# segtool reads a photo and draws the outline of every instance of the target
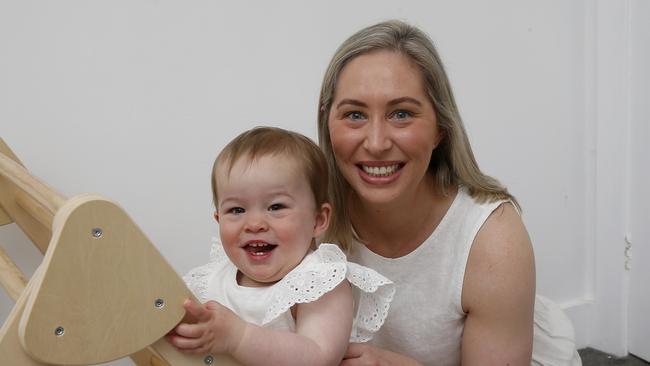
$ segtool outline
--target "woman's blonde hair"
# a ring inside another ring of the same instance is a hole
[[[325,73],[320,94],[318,116],[319,143],[327,158],[330,178],[330,198],[334,207],[334,214],[324,240],[338,243],[343,247],[348,247],[354,238],[348,207],[345,203],[350,187],[338,169],[329,134],[328,119],[336,87],[337,77],[348,62],[356,57],[373,51],[384,50],[400,53],[413,62],[421,71],[426,92],[434,108],[438,125],[442,132],[442,140],[432,153],[428,169],[444,192],[453,186],[462,185],[466,187],[470,195],[478,202],[492,202],[498,200],[511,200],[519,208],[517,201],[497,180],[481,172],[475,159],[452,92],[451,86],[439,56],[430,38],[418,28],[399,20],[391,20],[376,24],[358,31],[341,44],[335,53]]]

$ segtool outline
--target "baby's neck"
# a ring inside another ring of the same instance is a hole
[[[278,282],[279,281],[271,282],[263,282],[255,281],[255,280],[248,277],[239,270],[237,270],[236,280],[238,285],[244,287],[258,288],[269,287]]]

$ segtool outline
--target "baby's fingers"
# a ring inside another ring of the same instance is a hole
[[[185,351],[196,351],[203,348],[204,345],[202,340],[197,338],[186,338],[181,336],[175,335],[167,335],[166,337],[167,341],[180,350]]]
[[[187,298],[183,304],[183,306],[188,313],[195,319],[199,321],[205,320],[210,317],[210,312],[201,304],[193,301]]]
[[[175,329],[175,333],[183,337],[190,338],[199,338],[204,334],[205,330],[205,326],[202,324],[196,324],[180,323]]]

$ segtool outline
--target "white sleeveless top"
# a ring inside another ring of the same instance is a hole
[[[428,239],[412,252],[400,258],[385,258],[376,254],[358,242],[351,247],[350,260],[377,270],[392,280],[396,286],[396,295],[385,323],[371,342],[379,347],[409,356],[426,365],[460,365],[461,343],[466,313],[462,310],[461,299],[465,270],[471,246],[477,233],[488,217],[497,207],[507,201],[479,204],[470,197],[465,188],[460,187],[452,204],[437,227]],[[556,305],[545,299],[536,299],[535,326],[533,365],[580,365],[580,360],[575,349],[571,324]],[[541,349],[542,358],[535,356],[537,349]],[[545,329],[539,330],[539,323],[544,324]],[[543,309],[543,314],[538,314],[538,309]],[[539,301],[543,301],[543,306],[538,306]]]
[[[280,331],[295,331],[295,322],[291,313],[291,307],[297,304],[312,302],[333,289],[345,279],[352,285],[355,303],[355,310],[350,338],[350,342],[364,342],[370,340],[384,322],[396,289],[392,282],[372,269],[348,262],[345,255],[335,244],[321,244],[316,251],[310,251],[300,264],[275,284],[265,287],[245,287],[237,284],[237,267],[228,259],[220,242],[216,241],[212,247],[209,263],[193,269],[183,277],[188,287],[202,303],[212,299],[227,307],[248,322]]]

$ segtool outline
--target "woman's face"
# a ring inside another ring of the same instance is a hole
[[[442,136],[438,128],[434,109],[426,94],[420,70],[405,56],[395,52],[381,50],[361,55],[351,60],[342,70],[339,75],[328,119],[330,137],[337,164],[342,174],[360,199],[364,202],[374,204],[391,203],[401,199],[413,199],[424,185],[432,150],[436,147]]]

